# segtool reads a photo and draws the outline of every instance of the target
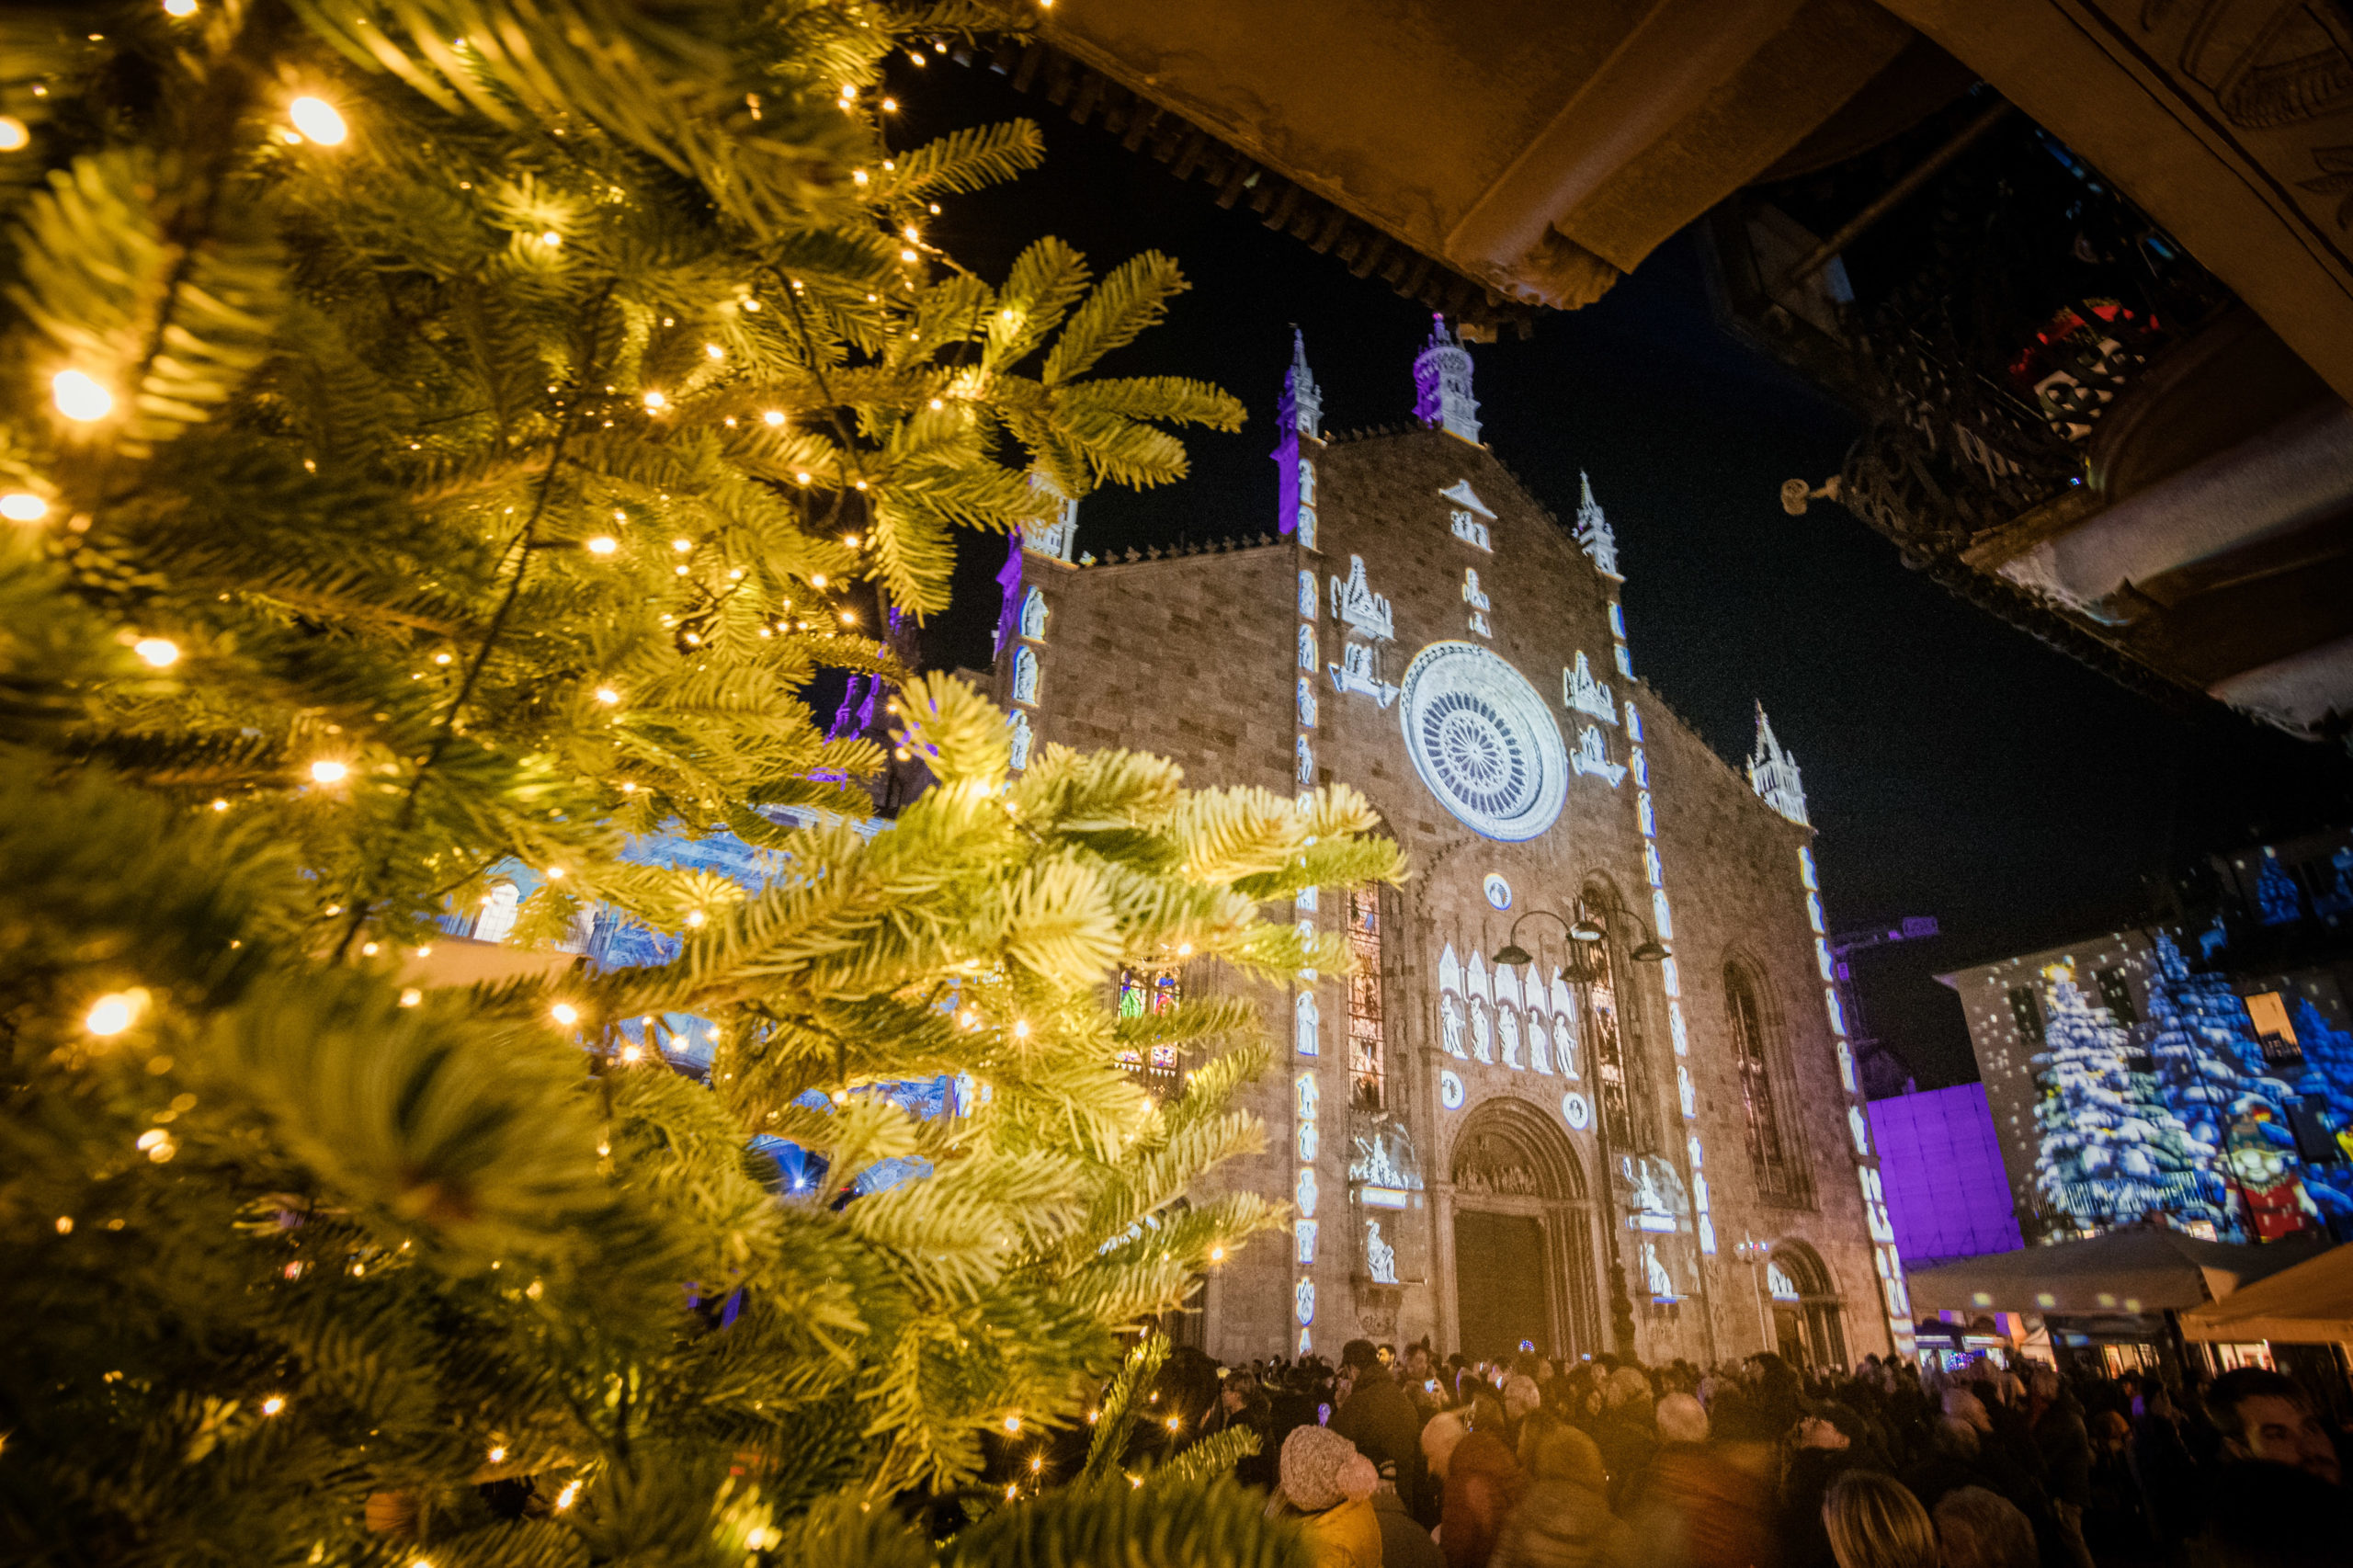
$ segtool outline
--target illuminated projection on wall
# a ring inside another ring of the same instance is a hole
[[[2250,1005],[2277,997],[2241,998],[2224,975],[2193,973],[2175,939],[2160,933],[2148,958],[2145,1017],[2125,1024],[2108,1003],[2131,1004],[2119,981],[2113,997],[2082,975],[2069,963],[2053,964],[2010,1005],[2029,1042],[2038,1091],[2035,1187],[2046,1221],[2089,1230],[2163,1216],[2177,1225],[2228,1240],[2270,1240],[2313,1229],[2353,1211],[2340,1163],[2306,1164],[2290,1112],[2310,1119],[2307,1142],[2324,1147],[2353,1132],[2353,1042],[2306,1005],[2300,1019],[2263,1038]]]
[[[1462,642],[1440,642],[1422,649],[1404,673],[1398,706],[1408,751],[1424,783],[1452,815],[1483,836],[1507,842],[1534,838],[1554,824],[1565,798],[1570,759],[1543,697],[1513,666],[1486,648]]]

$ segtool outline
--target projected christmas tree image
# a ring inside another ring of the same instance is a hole
[[[2202,1190],[2201,1166],[2213,1149],[2192,1139],[2150,1077],[2129,1070],[2126,1033],[2105,1010],[2091,1007],[2063,969],[2048,988],[2047,1049],[2033,1059],[2046,1088],[2037,1112],[2042,1138],[2037,1162],[2037,1186],[2053,1205],[2082,1222],[2125,1222],[2162,1210],[2189,1220],[2222,1221],[2220,1208]]]

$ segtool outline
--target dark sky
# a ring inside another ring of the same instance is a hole
[[[1883,949],[1859,964],[1870,1021],[1930,1087],[1976,1077],[1959,1006],[1933,973],[2085,936],[2132,913],[2144,878],[2188,853],[2353,817],[2353,771],[2343,756],[2243,722],[2221,709],[2173,715],[1965,605],[1901,566],[1892,547],[1836,506],[1790,518],[1777,500],[1783,480],[1835,473],[1857,428],[1848,414],[1722,332],[1710,312],[1696,241],[1678,236],[1594,307],[1544,317],[1531,339],[1473,348],[1484,438],[1542,502],[1573,517],[1582,468],[1617,530],[1634,666],[1728,760],[1747,754],[1758,698],[1802,767],[1834,929],[1934,914],[1943,938]],[[1104,374],[1179,374],[1218,381],[1250,405],[1241,435],[1188,434],[1193,476],[1151,493],[1099,492],[1082,506],[1080,548],[1096,551],[1271,531],[1275,516],[1273,410],[1295,323],[1304,331],[1330,430],[1403,422],[1412,412],[1411,361],[1428,334],[1427,312],[1191,185],[985,71],[940,63],[898,74],[906,145],[954,126],[1029,116],[1046,131],[1048,164],[1016,184],[951,203],[929,237],[990,278],[1037,235],[1059,234],[1104,269],[1140,249],[1173,255],[1193,284],[1165,324],[1103,365]],[[926,635],[926,660],[946,667],[986,663],[1001,542],[966,540],[955,608]]]

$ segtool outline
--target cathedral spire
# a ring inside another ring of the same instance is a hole
[[[1756,704],[1756,745],[1747,763],[1747,776],[1755,792],[1781,815],[1801,825],[1810,825],[1801,775],[1796,760],[1782,749],[1760,700]]]
[[[1597,572],[1614,581],[1624,581],[1618,568],[1614,534],[1593,494],[1588,474],[1580,471],[1581,494],[1574,532],[1577,544],[1593,561]]]
[[[1294,325],[1294,358],[1285,376],[1282,396],[1279,407],[1279,426],[1284,431],[1320,439],[1321,394],[1306,359],[1302,333]]]
[[[1442,313],[1435,313],[1431,338],[1414,363],[1416,390],[1415,415],[1427,426],[1435,426],[1474,444],[1479,441],[1478,404],[1472,392],[1472,366],[1470,354]]]

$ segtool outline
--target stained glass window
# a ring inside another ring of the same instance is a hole
[[[1123,1022],[1172,1011],[1182,998],[1182,978],[1176,969],[1150,971],[1123,968],[1119,979],[1118,1016]],[[1173,1044],[1153,1044],[1145,1051],[1131,1047],[1119,1051],[1117,1059],[1120,1066],[1146,1074],[1159,1088],[1174,1087],[1179,1070],[1178,1049]]]
[[[1728,967],[1724,975],[1726,1004],[1742,1088],[1748,1153],[1760,1197],[1788,1199],[1802,1195],[1802,1181],[1796,1162],[1792,1160],[1779,1124],[1761,1011],[1748,977],[1737,967]]]
[[[1376,1111],[1385,1108],[1383,1067],[1384,1044],[1381,983],[1381,934],[1378,889],[1359,889],[1348,892],[1347,934],[1355,962],[1348,983],[1348,1042],[1352,1093],[1357,1105]]]

